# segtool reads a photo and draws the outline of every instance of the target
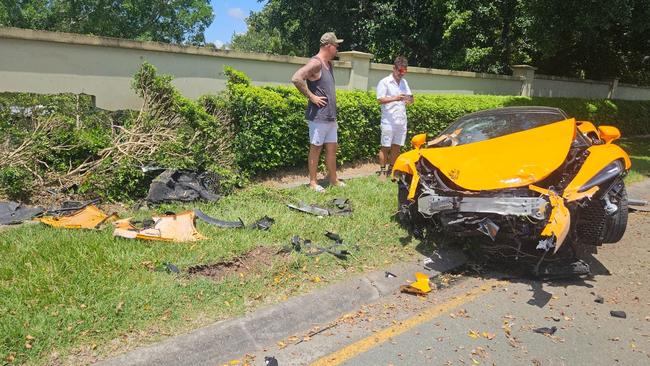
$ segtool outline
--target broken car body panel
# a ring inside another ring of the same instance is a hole
[[[596,127],[590,122],[576,120],[557,108],[541,107],[511,107],[473,113],[462,117],[452,124],[435,139],[401,155],[393,169],[393,177],[398,183],[399,220],[417,233],[435,232],[463,236],[475,236],[509,241],[515,258],[520,258],[531,244],[533,257],[551,251],[557,254],[565,242],[587,241],[592,245],[618,241],[624,232],[627,220],[627,197],[622,179],[631,166],[629,157],[621,148],[610,143],[621,136],[618,129],[610,126]],[[592,230],[589,224],[594,217],[600,220],[600,226]]]

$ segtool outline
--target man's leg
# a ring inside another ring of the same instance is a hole
[[[396,160],[400,153],[400,150],[401,146],[397,144],[392,144],[390,148],[389,161],[390,166],[392,167],[395,163]]]
[[[314,145],[315,144],[310,144],[309,154],[308,159],[308,167],[310,183],[309,182],[310,187],[314,188],[318,186],[317,173],[319,159],[322,148],[322,146]]]
[[[337,143],[325,143],[326,156],[325,159],[327,169],[330,183],[330,185],[335,186],[339,184],[337,176],[336,165],[336,156],[338,145]]]
[[[378,177],[380,181],[385,181],[388,174],[387,169],[388,169],[386,165],[389,160],[390,156],[389,154],[390,150],[390,147],[381,146],[379,152],[379,161],[380,169],[378,173],[379,175]]]

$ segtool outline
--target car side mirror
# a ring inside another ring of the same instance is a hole
[[[605,141],[605,143],[609,143],[619,138],[620,138],[621,134],[618,128],[613,126],[609,126],[603,125],[605,126],[599,126],[598,129],[599,134],[601,139]]]
[[[424,134],[418,134],[412,137],[411,142],[412,145],[414,149],[419,149],[426,141],[426,137],[427,137],[426,133],[422,133]]]

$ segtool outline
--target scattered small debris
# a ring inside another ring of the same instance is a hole
[[[264,361],[265,359],[265,365],[268,366],[279,366],[277,359],[273,356],[265,356]]]
[[[415,272],[416,281],[408,285],[404,285],[400,286],[400,292],[413,294],[417,295],[424,296],[432,290],[429,284],[429,278],[426,274],[419,272]]]
[[[624,311],[618,310],[612,310],[614,311],[610,311],[610,315],[613,317],[621,318],[625,319],[626,318],[626,314]]]
[[[596,295],[596,297],[594,301],[597,303],[602,304],[604,303],[604,298],[600,295]]]
[[[555,326],[553,326],[549,328],[547,327],[542,327],[534,329],[532,330],[536,333],[547,335],[552,335],[557,331],[557,327]]]
[[[386,271],[385,272],[385,277],[388,278],[395,278],[398,277],[394,274],[390,272]]]

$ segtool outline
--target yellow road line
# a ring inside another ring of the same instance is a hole
[[[373,335],[360,340],[320,359],[311,364],[311,366],[335,366],[351,359],[362,353],[366,352],[380,344],[409,330],[423,323],[449,312],[455,308],[463,304],[471,301],[495,287],[505,282],[494,280],[490,280],[480,287],[458,296],[449,301],[426,310],[393,326],[384,329],[378,332]]]

